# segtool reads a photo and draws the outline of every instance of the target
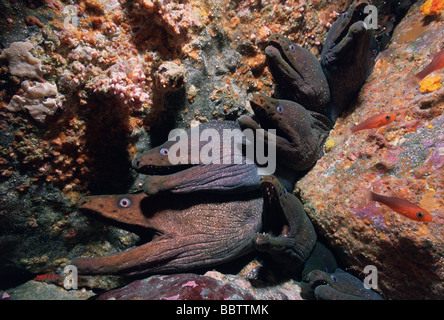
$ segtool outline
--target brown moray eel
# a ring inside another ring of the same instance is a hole
[[[79,274],[113,274],[132,275],[148,273],[177,273],[193,269],[217,265],[248,253],[254,249],[251,239],[252,235],[261,230],[262,222],[263,200],[258,191],[236,195],[231,195],[200,193],[195,196],[184,194],[150,196],[143,193],[120,195],[90,196],[80,201],[80,209],[111,220],[125,226],[126,229],[132,229],[145,238],[152,236],[151,241],[129,250],[116,254],[107,256],[86,258],[77,258],[71,263],[78,268]]]
[[[180,141],[168,141],[161,145],[152,149],[145,153],[136,157],[132,163],[133,168],[137,171],[144,174],[149,174],[143,185],[144,192],[152,195],[162,191],[169,191],[175,193],[181,193],[198,191],[202,190],[214,192],[223,192],[227,193],[244,192],[259,188],[260,177],[258,173],[258,169],[256,164],[246,164],[246,158],[243,154],[241,145],[232,142],[231,147],[223,143],[223,130],[236,130],[241,133],[240,128],[236,121],[211,121],[202,124],[193,130],[198,130],[201,134],[205,129],[214,130],[221,137],[220,142],[220,164],[213,163],[205,164],[199,158],[193,165],[191,157],[191,147],[188,148],[188,154],[185,156],[186,160],[186,164],[172,164],[169,159],[168,154],[169,150]],[[238,151],[242,161],[237,165],[234,160],[235,155],[234,150]],[[199,145],[199,153],[208,143],[208,141],[202,141]],[[191,137],[191,130],[187,130],[187,136],[189,141],[188,146],[192,146]],[[245,143],[245,136],[243,136],[241,141]],[[224,160],[229,160],[229,164],[225,164]],[[228,156],[224,157],[225,151]]]
[[[311,53],[307,50],[293,43],[287,38],[279,34],[273,34],[269,40],[265,52],[268,66],[276,84],[276,90],[275,94],[277,98],[297,102],[307,109],[324,115],[330,118],[330,93],[328,83],[318,59]]]
[[[331,107],[331,120],[334,122],[344,109],[348,107],[357,96],[362,86],[373,68],[377,51],[374,45],[376,43],[363,21],[365,19],[364,8],[370,3],[360,0],[354,1],[347,11],[342,14],[334,23],[328,32],[321,55],[321,65],[330,87]]]
[[[370,289],[366,289],[362,281],[350,274],[338,268],[334,273],[330,273],[317,270],[310,272],[301,284],[302,291],[308,296],[313,296],[317,299],[322,300],[383,300],[383,298],[378,294]]]
[[[287,270],[291,273],[299,273],[310,256],[316,244],[317,236],[311,221],[305,212],[302,203],[291,193],[284,188],[274,176],[263,176],[261,180],[261,188],[264,199],[264,231],[267,233],[256,233],[252,238],[256,248],[260,251],[268,253],[275,263],[279,265],[284,272]]]
[[[246,128],[257,129],[261,126],[264,129],[276,129],[276,142],[277,162],[296,171],[303,171],[311,168],[322,155],[322,147],[332,127],[331,122],[323,115],[308,111],[302,106],[292,101],[275,99],[259,94],[255,94],[250,102],[254,112],[260,122],[260,126],[253,119],[247,116],[242,116],[237,120],[242,128]],[[265,133],[265,142],[267,142],[270,134],[267,130]]]

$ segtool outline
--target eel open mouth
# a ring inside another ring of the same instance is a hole
[[[349,31],[349,28],[355,23],[359,21],[363,21],[366,17],[366,15],[364,12],[364,8],[369,4],[365,1],[360,1],[356,6],[353,11],[350,20],[341,33],[335,42],[337,44],[341,42],[341,40],[345,38]],[[348,13],[349,12],[344,12],[343,15]]]
[[[130,215],[128,215],[128,219],[122,219],[122,215],[111,207],[107,207],[103,204],[99,203],[95,205],[91,203],[88,196],[79,202],[78,207],[79,210],[86,215],[92,216],[98,220],[102,221],[112,226],[134,233],[139,237],[136,246],[139,246],[152,241],[163,234],[161,231],[144,224],[143,220],[137,219],[132,220]],[[150,199],[147,198],[141,201],[140,205],[150,207]]]
[[[190,164],[181,164],[168,166],[150,165],[142,165],[138,163],[136,158],[134,162],[133,160],[133,168],[135,168],[137,172],[144,174],[151,175],[168,175],[183,171],[192,167],[194,165]]]
[[[320,286],[327,286],[331,287],[331,285],[325,279],[325,273],[319,270],[315,270],[311,272],[302,280],[302,281],[313,290]]]
[[[288,70],[292,70],[302,78],[303,78],[299,71],[298,70],[294,68],[292,64],[288,59],[286,55],[283,50],[281,43],[278,40],[270,39],[265,50],[266,54],[267,52],[267,48],[268,48],[269,53],[271,51],[270,47],[274,48],[273,53],[275,55],[279,54],[279,56],[281,56],[276,58],[281,58],[285,64],[284,67],[286,68],[283,68]]]
[[[262,182],[260,187],[264,200],[265,210],[266,214],[264,218],[264,222],[266,230],[265,231],[270,233],[274,235],[284,235],[287,233],[289,224],[282,207],[280,203],[278,191],[274,185],[270,182]]]
[[[315,289],[319,286],[323,285],[330,286],[330,284],[324,280],[318,279],[320,280],[316,280],[311,284],[310,288],[314,290]]]

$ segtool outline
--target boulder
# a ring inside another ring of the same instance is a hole
[[[443,220],[444,216],[442,177],[443,163],[444,120],[443,113],[444,88],[423,94],[418,84],[411,84],[412,76],[427,66],[442,46],[442,25],[438,18],[423,17],[420,10],[421,1],[412,6],[407,15],[396,28],[390,46],[378,55],[374,70],[361,91],[355,107],[339,118],[327,142],[328,149],[326,154],[306,176],[297,183],[295,191],[299,195],[321,238],[325,238],[335,252],[337,259],[363,278],[365,265],[374,265],[378,270],[378,287],[388,299],[438,299],[444,296]],[[368,189],[376,193],[405,199],[423,208],[432,214],[433,222],[419,222],[410,219],[377,202],[367,200]],[[346,138],[346,129],[380,112],[394,112],[397,116],[397,120],[381,128],[359,131]]]

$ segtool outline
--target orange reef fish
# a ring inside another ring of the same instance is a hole
[[[396,197],[389,197],[380,195],[373,192],[367,189],[368,193],[368,200],[372,201],[376,201],[386,205],[396,212],[410,219],[417,221],[428,222],[432,221],[433,217],[429,212],[422,208],[404,199]]]
[[[352,134],[358,131],[369,129],[378,128],[388,124],[392,122],[396,119],[396,114],[390,113],[380,113],[369,118],[356,125],[346,129],[345,135],[347,139],[351,134]]]
[[[416,74],[412,77],[409,80],[411,84],[417,84],[424,78],[431,73],[444,67],[444,49],[441,49],[435,56],[429,64],[422,70]]]
[[[63,277],[53,274],[49,273],[47,274],[38,275],[32,280],[39,281],[55,280],[59,280],[63,278]]]

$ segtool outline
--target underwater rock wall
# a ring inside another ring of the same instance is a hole
[[[138,240],[136,236],[94,220],[77,212],[76,203],[82,196],[93,194],[123,193],[139,189],[140,177],[130,170],[130,161],[135,155],[164,141],[169,131],[174,127],[187,128],[212,119],[234,119],[251,111],[248,101],[253,92],[271,93],[273,85],[271,75],[267,70],[263,50],[270,34],[280,32],[303,44],[315,54],[319,54],[328,29],[340,11],[346,8],[346,0],[333,3],[297,1],[185,1],[119,1],[115,0],[45,1],[0,1],[2,14],[0,20],[5,29],[0,35],[2,49],[0,75],[0,167],[2,171],[0,178],[1,199],[0,216],[0,283],[14,278],[20,281],[41,273],[58,271],[74,257],[85,255],[105,255],[130,247]],[[27,102],[21,84],[31,82],[37,86],[57,87],[57,100],[44,96],[51,104],[50,110],[44,110],[37,120],[27,111],[41,105]],[[18,97],[23,103],[13,108]]]
[[[307,211],[320,235],[326,239],[342,263],[350,266],[348,271],[364,277],[363,270],[366,265],[377,266],[379,289],[388,297],[395,299],[441,299],[444,295],[444,265],[443,250],[444,234],[443,223],[444,219],[443,158],[444,88],[428,93],[422,93],[417,86],[409,86],[409,78],[425,67],[442,47],[443,21],[423,16],[419,8],[424,3],[420,1],[412,6],[408,14],[395,29],[392,42],[387,49],[379,54],[372,74],[362,89],[355,108],[339,118],[330,136],[328,152],[305,177],[297,183],[296,191],[301,197]],[[397,213],[386,206],[366,199],[366,188],[383,195],[400,197],[417,204],[432,213],[433,221],[428,223],[413,221]],[[364,130],[351,135],[348,140],[344,139],[345,129],[381,112],[391,112],[397,114],[397,120],[379,129]]]
[[[326,34],[334,21],[352,1],[241,1],[217,0],[152,1],[146,0],[12,1],[0,0],[4,30],[0,35],[2,54],[0,77],[0,281],[2,289],[12,279],[22,282],[42,273],[58,273],[73,257],[110,254],[132,247],[139,239],[133,234],[107,225],[78,212],[76,202],[84,195],[132,192],[140,188],[141,178],[131,170],[130,160],[136,155],[164,141],[171,128],[187,128],[212,119],[235,119],[252,111],[248,102],[253,93],[272,94],[273,82],[265,61],[264,49],[271,34],[280,32],[319,57]],[[381,288],[389,297],[414,298],[425,288],[432,298],[442,294],[442,229],[438,230],[443,209],[434,209],[435,224],[419,225],[369,204],[350,197],[357,186],[380,178],[378,186],[389,185],[400,194],[428,208],[442,208],[438,171],[441,167],[442,90],[423,95],[418,91],[400,87],[403,79],[429,60],[439,48],[439,22],[433,20],[424,28],[419,22],[422,18],[417,4],[408,18],[397,30],[397,40],[379,57],[374,73],[362,92],[360,104],[352,114],[339,120],[331,137],[335,138],[344,127],[353,124],[384,105],[399,109],[404,117],[380,132],[363,133],[353,136],[343,147],[338,143],[298,185],[299,191],[320,234],[327,239],[343,262],[362,270],[363,264],[376,264],[380,270]],[[51,112],[40,121],[28,113],[26,105],[13,113],[7,108],[14,96],[23,97],[22,82],[31,81],[57,87],[58,99]],[[31,62],[36,75],[15,72],[14,66],[8,65],[8,49],[18,42],[25,42],[28,49],[24,61]],[[418,277],[409,285],[402,276],[411,269]],[[107,282],[93,287],[113,288],[117,282]],[[407,30],[416,24],[425,34],[418,36],[416,29]],[[386,264],[398,270],[384,271]],[[346,227],[350,220],[356,223]]]

